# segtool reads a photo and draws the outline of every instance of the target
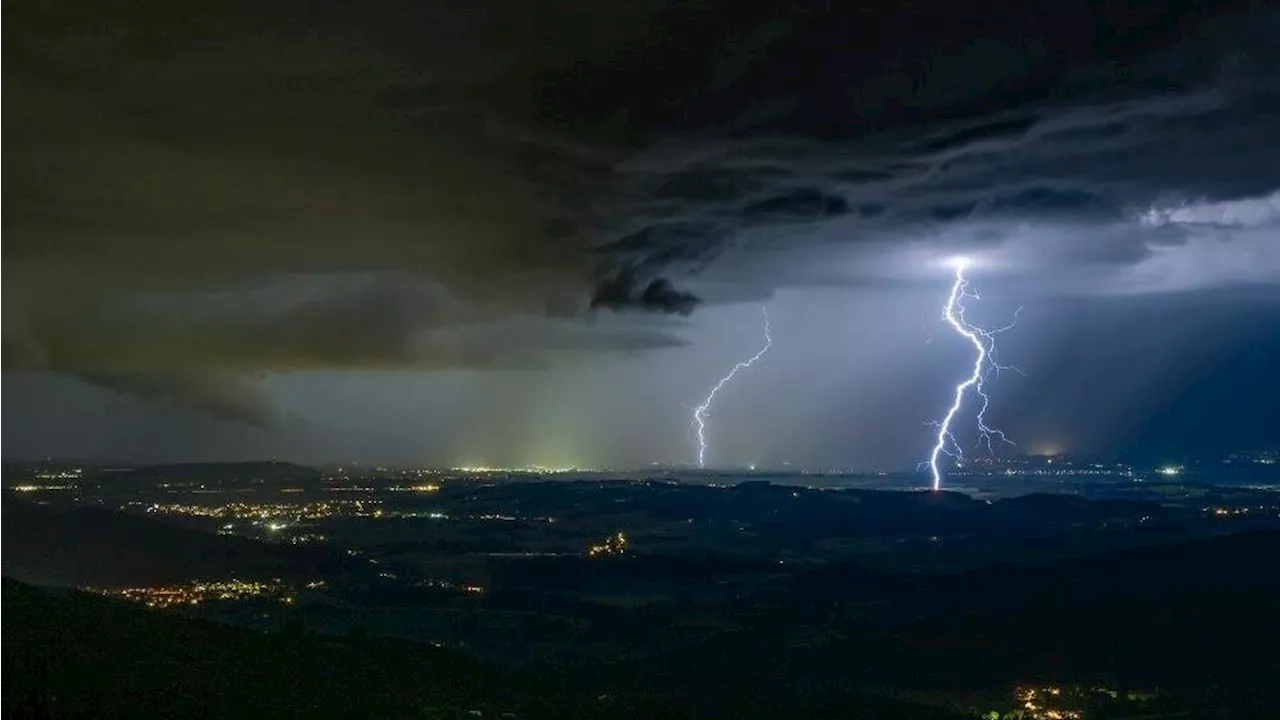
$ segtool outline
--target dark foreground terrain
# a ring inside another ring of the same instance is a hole
[[[782,708],[771,692],[761,693],[760,705],[734,700],[715,711],[688,705],[680,694],[663,694],[647,687],[639,677],[615,692],[591,692],[582,680],[555,673],[493,668],[450,651],[402,641],[310,635],[289,624],[274,633],[264,633],[139,610],[73,591],[49,591],[6,580],[4,584],[4,636],[3,651],[4,717],[93,718],[375,717],[380,718],[575,718],[716,717],[725,712],[738,717],[838,717],[850,712],[888,718],[950,718],[955,714],[888,698],[852,693],[802,699]]]
[[[698,718],[806,718],[1092,720],[1115,718],[1280,718],[1280,508],[1268,483],[1090,481],[1063,494],[984,499],[962,494],[816,488],[751,481],[700,486],[635,478],[548,482],[488,475],[405,477],[274,477],[282,468],[237,467],[235,476],[172,470],[131,478],[60,475],[49,488],[14,478],[4,504],[3,697],[5,717]]]
[[[1157,699],[1092,717],[1274,717],[1280,702],[1280,580],[1269,562],[1280,553],[1280,533],[1262,532],[1035,566],[1004,566],[948,576],[879,577],[853,568],[831,568],[805,578],[786,602],[723,607],[719,612],[751,614],[743,629],[664,657],[585,668],[499,667],[418,642],[309,633],[299,618],[284,614],[278,630],[261,632],[144,610],[75,591],[36,588],[6,579],[3,590],[4,717],[827,717],[938,718],[970,716],[999,701],[987,690],[1009,682],[1105,687],[1158,692]]]

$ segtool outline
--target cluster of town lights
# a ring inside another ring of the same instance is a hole
[[[195,580],[185,584],[169,586],[116,588],[84,588],[90,592],[124,599],[158,609],[184,605],[197,605],[214,600],[237,601],[260,597],[275,597],[287,604],[294,603],[294,597],[279,579],[263,581],[248,581],[232,579],[223,581],[205,581]]]
[[[600,543],[594,544],[589,547],[587,553],[588,557],[598,557],[608,555],[620,555],[625,553],[627,548],[627,539],[624,533],[620,531],[617,533],[607,538]]]

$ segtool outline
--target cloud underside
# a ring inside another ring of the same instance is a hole
[[[260,374],[324,370],[538,370],[552,363],[605,354],[625,355],[685,345],[685,341],[664,324],[601,322],[586,324],[578,320],[540,315],[512,315],[504,308],[492,313],[460,303],[441,286],[411,278],[369,275],[352,278],[338,276],[238,289],[236,293],[207,294],[160,292],[115,303],[66,307],[6,336],[6,370],[50,370],[75,374],[90,383],[170,405],[202,409],[222,418],[264,424],[275,418],[252,378]]]
[[[241,418],[267,417],[246,376],[303,369],[534,367],[564,355],[671,347],[681,342],[668,331],[614,317],[632,310],[687,314],[699,304],[688,280],[700,277],[762,293],[791,284],[913,282],[944,254],[974,252],[1033,283],[1078,292],[1161,292],[1280,280],[1280,255],[1274,242],[1280,157],[1275,14],[1231,15],[1209,2],[1186,18],[1124,16],[1068,3],[1048,16],[1009,8],[988,27],[1006,27],[1009,37],[974,37],[965,23],[925,22],[911,12],[950,18],[950,3],[924,3],[914,11],[832,9],[782,20],[745,8],[715,15],[633,3],[518,3],[493,0],[462,12],[438,6],[350,14],[290,6],[247,14],[235,2],[215,2],[200,14],[66,2],[21,5],[6,17],[17,30],[6,48],[4,329],[6,368],[63,371],[128,392]]]

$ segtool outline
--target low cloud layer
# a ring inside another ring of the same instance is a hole
[[[1280,282],[1276,201],[1280,170],[1277,14],[1206,2],[1176,15],[1069,2],[1045,9],[958,10],[943,1],[880,10],[841,7],[777,14],[747,8],[618,2],[486,3],[320,10],[288,1],[266,10],[221,0],[197,14],[152,7],[111,7],[72,1],[15,5],[6,57],[4,317],[6,368],[63,371],[110,387],[235,417],[267,417],[252,389],[254,374],[323,369],[532,367],[569,353],[647,350],[681,343],[671,331],[617,317],[634,310],[681,315],[697,311],[699,287],[719,286],[721,297],[761,296],[793,285],[918,283],[949,254],[968,253],[1029,288],[1096,295],[1171,292]]]
[[[6,370],[47,370],[77,374],[90,383],[173,405],[203,408],[220,417],[268,424],[274,415],[250,378],[257,374],[339,369],[358,370],[530,370],[577,356],[636,352],[682,346],[685,342],[668,328],[610,322],[591,325],[565,318],[485,312],[479,307],[462,305],[438,284],[377,275],[285,281],[227,292],[202,294],[159,292],[88,307],[77,305],[28,325],[26,333],[11,332],[6,349]]]

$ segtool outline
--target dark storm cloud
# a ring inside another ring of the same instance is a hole
[[[664,144],[626,162],[627,177],[648,179],[632,184],[636,205],[654,216],[729,222],[740,245],[783,251],[757,263],[749,278],[787,283],[812,247],[830,246],[859,268],[844,281],[877,283],[885,274],[874,267],[906,248],[890,275],[931,256],[978,251],[1006,269],[1034,276],[1060,275],[1078,291],[1113,292],[1121,288],[1158,291],[1280,279],[1280,266],[1256,232],[1215,232],[1185,224],[1176,232],[1161,232],[1140,220],[1150,209],[1237,202],[1271,203],[1280,181],[1280,149],[1271,137],[1280,119],[1274,13],[1233,14],[1226,3],[1155,10],[1087,3],[1055,3],[1027,14],[1016,8],[961,10],[925,3],[911,10],[839,9],[802,16],[800,34],[757,56],[754,71],[734,73],[734,82],[711,91],[688,91],[677,126],[696,128],[698,140]],[[1229,246],[1225,253],[1255,256],[1247,272],[1203,260],[1209,246]],[[689,192],[683,205],[674,200],[665,179],[705,178],[702,194]],[[754,118],[748,129],[733,123],[750,110],[751,98],[769,98],[779,112]],[[1132,284],[1122,266],[1152,277],[1173,263],[1182,279]],[[892,49],[877,43],[891,36]]]
[[[684,342],[667,329],[636,327],[591,327],[561,318],[486,313],[483,308],[462,305],[438,284],[399,278],[361,276],[282,281],[216,293],[155,293],[118,302],[66,308],[56,315],[46,314],[23,331],[10,330],[6,343],[6,370],[51,370],[78,374],[89,383],[177,406],[200,407],[219,417],[269,423],[275,417],[249,377],[254,374],[322,370],[530,369],[543,367],[554,358],[584,354],[625,353],[682,346]]]
[[[664,278],[658,278],[650,281],[642,287],[630,272],[623,272],[602,282],[597,288],[591,300],[591,308],[596,309],[626,310],[630,308],[688,315],[700,301],[693,293],[677,290]]]
[[[1279,185],[1276,17],[1239,3],[1135,4],[1068,2],[1022,7],[926,2],[775,8],[737,3],[576,2],[382,3],[362,7],[281,2],[265,7],[224,0],[188,8],[67,1],[7,6],[11,42],[5,47],[5,352],[25,366],[80,374],[151,396],[187,396],[212,408],[251,408],[234,377],[257,372],[328,368],[523,366],[567,350],[664,348],[678,342],[666,334],[572,322],[586,310],[690,313],[698,303],[687,282],[699,274],[761,290],[815,282],[898,282],[947,253],[977,251],[1030,281],[1090,292],[1153,292],[1280,280],[1274,214],[1253,223],[1231,207],[1267,207]],[[319,283],[305,297],[260,289],[338,273],[376,277],[358,292],[341,283]]]
[[[79,377],[87,383],[176,409],[193,409],[215,418],[256,426],[273,425],[278,419],[277,413],[252,382],[245,378],[232,375],[200,372],[166,370],[160,373],[131,372],[87,373],[81,372]]]

